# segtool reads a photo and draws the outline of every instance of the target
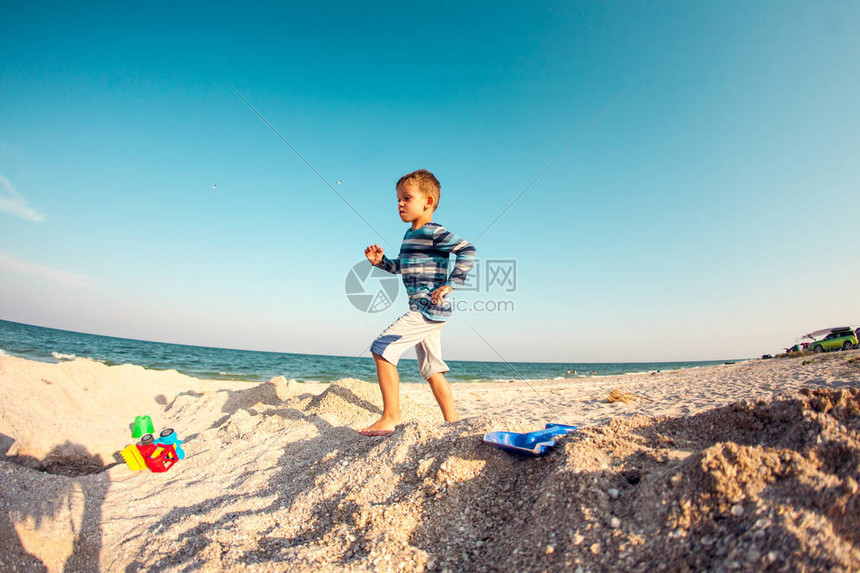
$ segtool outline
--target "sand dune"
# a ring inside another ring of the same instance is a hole
[[[859,570],[860,351],[816,357],[760,361],[677,372],[581,380],[454,385],[463,421],[443,425],[428,389],[419,385],[403,386],[404,424],[388,438],[366,438],[353,431],[379,416],[381,402],[375,384],[344,379],[331,385],[304,385],[280,380],[258,385],[204,381],[130,366],[108,367],[84,359],[53,366],[0,356],[0,432],[6,456],[0,464],[0,570],[210,571],[225,570],[474,571],[679,570]],[[131,440],[128,425],[141,413],[151,414],[157,429],[172,426],[184,441],[188,457],[163,474],[132,472],[113,455]],[[581,427],[543,458],[518,458],[483,444],[480,436],[491,430],[531,431],[550,421],[564,421]],[[613,388],[641,397],[629,403],[605,401]]]

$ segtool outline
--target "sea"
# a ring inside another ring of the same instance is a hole
[[[132,364],[155,370],[175,370],[186,375],[203,379],[221,379],[260,382],[279,376],[303,382],[329,382],[346,377],[376,381],[375,366],[369,354],[357,357],[258,351],[197,346],[138,340],[60,330],[0,320],[0,354],[53,363],[82,358],[90,359],[109,365]],[[571,379],[702,367],[721,364],[725,361],[622,363],[575,363],[467,361],[445,359],[451,370],[446,376],[450,382],[474,382],[520,380]],[[402,359],[398,366],[402,383],[422,382],[415,359]]]

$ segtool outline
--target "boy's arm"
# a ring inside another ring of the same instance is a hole
[[[395,259],[389,259],[384,255],[382,255],[382,260],[378,264],[373,265],[379,268],[393,274],[401,274],[401,266],[399,258]]]
[[[365,250],[365,256],[372,265],[393,274],[401,274],[401,267],[399,259],[391,260],[384,256],[384,250],[376,244],[368,246]]]
[[[456,258],[454,268],[444,285],[452,288],[456,286],[464,284],[468,273],[474,264],[476,257],[476,249],[471,243],[457,236],[441,226],[434,232],[433,243],[434,247],[444,252],[453,253]]]

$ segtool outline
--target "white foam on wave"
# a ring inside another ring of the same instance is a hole
[[[78,357],[74,354],[68,354],[60,353],[55,351],[51,353],[52,357],[57,360],[73,360],[77,358]]]
[[[0,349],[0,356],[9,356],[7,352],[6,352],[2,349]]]

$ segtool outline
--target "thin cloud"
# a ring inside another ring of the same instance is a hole
[[[46,217],[29,206],[24,198],[14,187],[11,182],[2,176],[0,176],[0,212],[7,213],[21,218],[25,220],[36,222],[44,222]]]
[[[87,276],[78,274],[63,270],[32,263],[18,259],[8,253],[0,252],[0,272],[5,272],[29,275],[57,282],[64,285],[74,287],[83,287],[90,288],[94,286],[91,279]]]

